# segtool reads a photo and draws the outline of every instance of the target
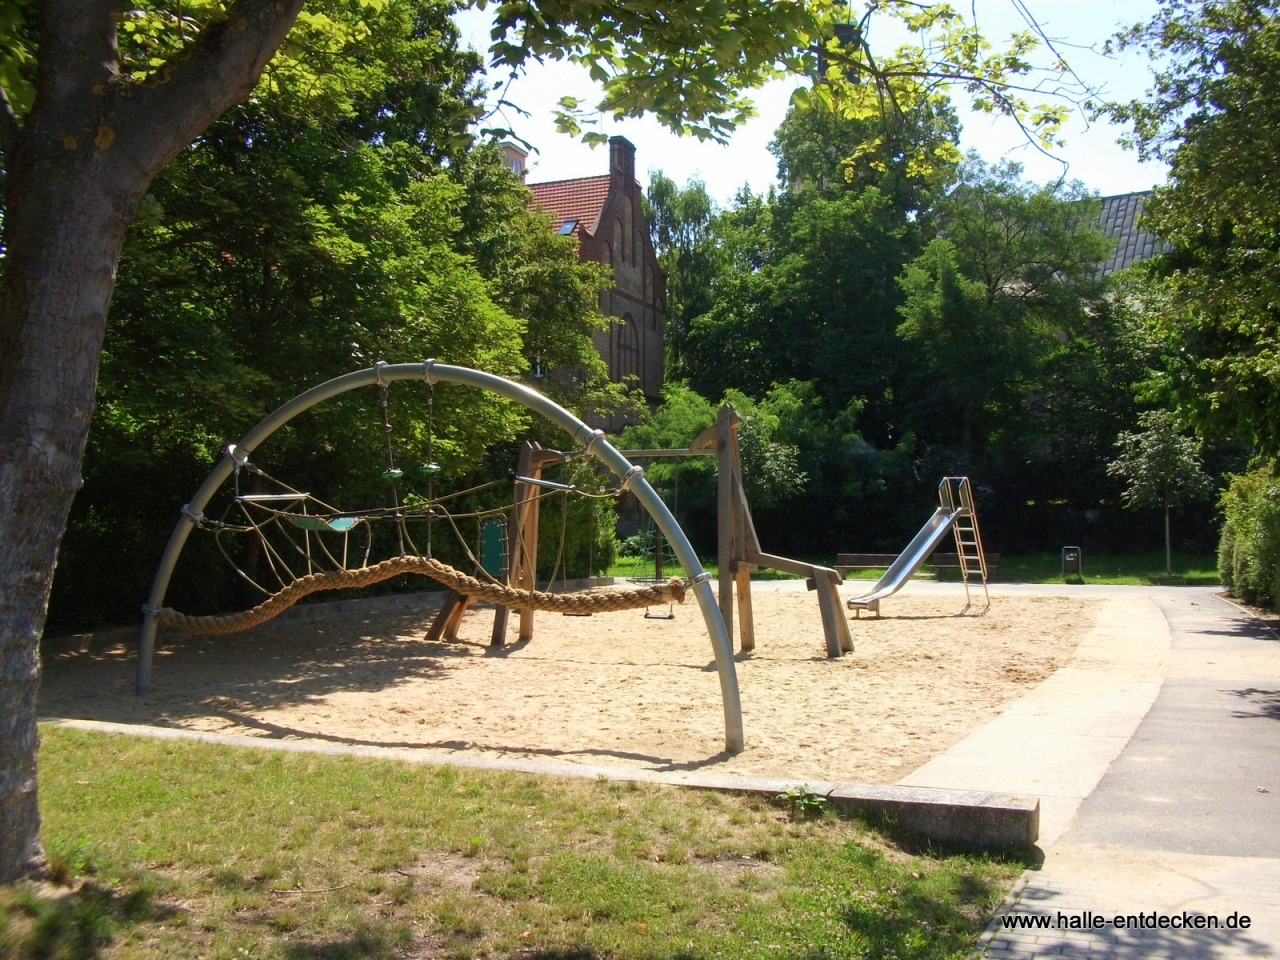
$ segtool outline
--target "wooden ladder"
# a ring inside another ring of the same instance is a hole
[[[956,513],[953,529],[958,558],[966,593],[966,612],[972,605],[969,589],[970,577],[980,578],[984,589],[985,603],[984,612],[990,605],[988,582],[988,568],[979,529],[971,482],[968,477],[945,477],[939,487],[940,504]]]

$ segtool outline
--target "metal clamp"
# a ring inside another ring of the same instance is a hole
[[[157,617],[163,613],[163,608],[158,608],[152,607],[147,604],[143,604],[141,610],[145,616]]]
[[[375,363],[374,368],[377,384],[381,387],[385,389],[390,382],[386,380],[385,373],[386,369],[390,366],[387,362],[380,360]]]
[[[184,504],[181,509],[181,514],[195,526],[199,526],[205,519],[205,515],[201,512],[191,510],[190,504]]]
[[[585,443],[583,447],[583,455],[588,456],[594,456],[593,448],[596,443],[604,438],[605,434],[601,429],[595,429],[591,431],[589,439]]]
[[[703,572],[694,577],[690,580],[690,584],[694,586],[711,581],[714,577],[710,572],[704,571]]]
[[[438,362],[436,358],[429,358],[423,362],[423,380],[430,385],[434,385],[438,381],[434,374],[433,369]]]
[[[633,480],[644,475],[644,468],[638,465],[633,465],[620,480],[619,487],[620,490],[629,490]]]
[[[228,444],[225,450],[226,455],[232,458],[236,465],[237,469],[242,468],[248,464],[249,460],[249,456],[247,452],[241,451],[239,447],[234,444]]]

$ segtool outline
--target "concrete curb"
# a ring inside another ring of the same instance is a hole
[[[980,849],[1029,849],[1038,838],[1040,799],[951,789],[823,782],[725,775],[695,771],[658,771],[526,758],[491,758],[450,751],[363,745],[307,739],[286,740],[165,727],[46,717],[42,723],[66,728],[167,740],[182,740],[293,753],[313,753],[555,776],[642,782],[772,797],[794,788],[808,789],[849,812],[888,818],[898,827],[932,840]]]

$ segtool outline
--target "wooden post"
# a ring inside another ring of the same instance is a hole
[[[733,448],[732,426],[736,415],[731,406],[725,403],[719,410],[716,438],[717,472],[718,590],[718,603],[728,636],[732,639],[733,629],[733,488],[732,452]]]
[[[753,651],[755,647],[752,601],[750,586],[750,569],[745,565],[735,573],[737,592],[737,601],[740,624],[740,651],[745,652]]]
[[[835,614],[834,620],[838,627],[839,646],[842,653],[853,652],[854,646],[850,629],[848,619],[843,613],[837,588],[839,581],[835,575],[829,573],[827,587]]]
[[[830,579],[830,575],[824,568],[814,568],[813,573],[814,584],[817,595],[823,625],[827,656],[832,659],[841,657],[844,645],[840,632],[842,628],[847,637],[848,629],[839,606],[839,600],[834,581]]]
[[[456,640],[457,632],[466,609],[470,602],[470,598],[466,597],[455,590],[450,590],[439,612],[433,621],[425,638],[427,642],[435,642],[443,639],[449,641]]]
[[[537,488],[530,484],[517,482],[515,486],[514,529],[508,546],[512,557],[510,568],[510,583],[519,589],[536,590],[538,542],[539,502],[537,498]],[[517,470],[518,475],[536,479],[540,478],[543,462],[534,455],[542,447],[527,440],[521,447]],[[534,610],[523,607],[520,611],[519,641],[532,640],[534,621]]]
[[[508,627],[509,613],[509,608],[502,606],[496,607],[493,629],[490,644],[491,647],[500,648],[505,646],[506,633]]]
[[[733,497],[732,498],[732,547],[733,563],[736,585],[741,653],[755,650],[754,625],[749,568],[747,564],[748,541],[747,528],[748,509],[745,490],[741,483],[741,463],[737,432],[730,429]]]

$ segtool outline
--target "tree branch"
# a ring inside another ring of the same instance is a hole
[[[305,0],[239,0],[222,20],[207,25],[192,44],[165,64],[157,73],[157,79],[123,95],[103,119],[121,149],[127,152],[149,180],[228,108],[250,96],[263,70],[290,30]]]

